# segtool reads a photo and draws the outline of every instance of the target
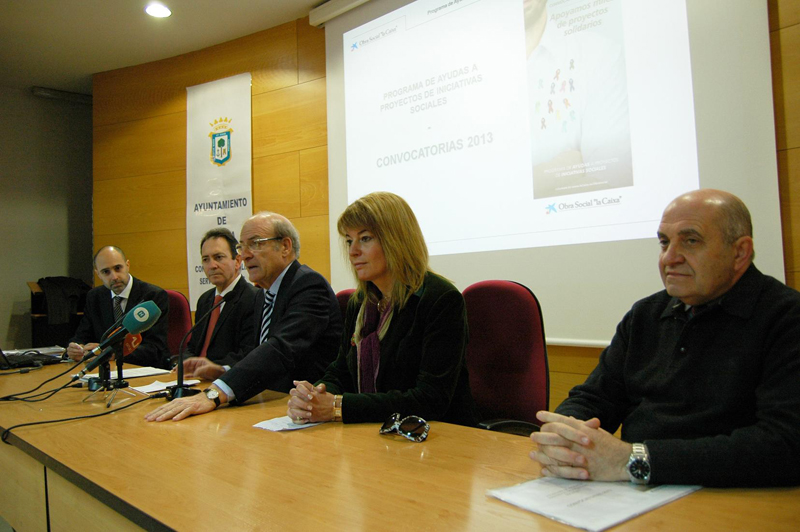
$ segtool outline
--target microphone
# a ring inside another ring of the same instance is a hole
[[[80,363],[85,362],[93,357],[97,356],[97,355],[100,350],[98,345],[96,348],[86,351],[83,356],[79,361]],[[103,335],[101,338],[101,342],[105,340],[110,334],[116,333],[122,329],[122,327],[116,325],[112,325]],[[121,319],[116,322],[121,323],[122,319]]]
[[[212,312],[221,305],[232,300],[234,296],[234,292],[230,292],[224,296],[222,300],[215,305],[195,322],[194,326],[191,327],[184,336],[179,344],[177,378],[175,386],[168,387],[169,393],[167,400],[170,401],[174,399],[199,393],[199,390],[184,385],[183,350],[184,343],[189,335],[202,323],[209,318]]]
[[[124,317],[122,321],[122,326],[109,335],[95,348],[87,352],[85,356],[102,354],[105,349],[118,343],[124,341],[127,334],[138,334],[146,331],[152,327],[158,320],[161,314],[160,308],[152,301],[146,301],[138,305],[129,311]]]
[[[221,301],[216,304],[197,320],[193,326],[189,329],[183,337],[179,345],[179,355],[181,352],[186,340],[191,333],[204,321],[209,318],[212,312],[218,307],[224,303],[228,302],[232,300],[234,296],[234,292],[230,292],[225,295]]]
[[[126,314],[124,314],[118,319],[105,331],[100,339],[101,343],[104,340],[119,327],[124,319]]]
[[[142,337],[141,334],[128,334],[125,338],[123,345],[123,357],[127,356],[138,348],[142,341]]]
[[[78,375],[73,376],[73,381],[82,378],[85,374],[90,372],[108,360],[114,355],[114,351],[113,347],[107,347],[100,355],[95,357],[87,363],[84,369],[80,371]]]
[[[114,347],[112,346],[106,348],[101,354],[87,363],[85,367],[77,376],[73,377],[73,381],[82,378],[85,374],[89,373],[99,366],[106,362],[114,356],[115,352]],[[138,348],[141,343],[141,334],[127,334],[123,342],[123,357],[127,356]]]

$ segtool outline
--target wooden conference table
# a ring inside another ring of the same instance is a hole
[[[105,417],[14,429],[9,440],[13,445],[0,444],[0,514],[19,531],[102,530],[283,530],[291,528],[298,530],[568,530],[572,528],[486,496],[487,489],[513,485],[538,477],[538,467],[527,457],[532,444],[528,438],[433,422],[427,442],[416,444],[398,436],[379,436],[377,424],[326,424],[297,431],[277,433],[251,428],[257,422],[285,415],[286,395],[267,391],[244,406],[219,410],[179,422],[147,423],[142,417],[165,400],[155,399]],[[766,527],[772,530],[797,530],[800,525],[800,488],[752,490],[703,490],[618,526],[615,530],[742,530]],[[87,389],[68,389],[41,403],[0,403],[0,425],[4,428],[20,423],[60,418],[104,411],[102,400],[81,403]],[[67,368],[63,363],[26,374],[0,377],[0,395],[24,391]],[[131,380],[137,386],[155,380],[151,377]],[[135,400],[118,401],[119,406]]]

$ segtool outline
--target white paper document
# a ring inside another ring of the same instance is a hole
[[[318,425],[321,423],[315,423],[295,424],[290,417],[284,415],[283,417],[275,418],[263,421],[253,425],[253,427],[271,431],[279,431],[296,430]]]
[[[672,485],[650,486],[638,486],[630,483],[581,481],[553,478],[542,478],[505,488],[488,490],[487,494],[514,505],[566,524],[594,532],[601,531],[696,491],[701,486],[680,486]]]
[[[177,380],[167,382],[163,382],[156,380],[148,385],[136,387],[131,388],[142,393],[147,394],[165,391],[168,387],[177,385]],[[201,381],[196,379],[189,380],[184,380],[184,385],[191,386],[197,384]]]
[[[54,346],[50,347],[41,347],[21,349],[7,350],[3,352],[7,355],[18,355],[31,352],[36,352],[43,355],[61,356],[64,352],[65,348],[58,346]]]
[[[124,368],[122,377],[126,379],[166,374],[171,372],[168,370],[151,367],[132,367],[128,368]],[[99,373],[93,373],[91,374],[86,374],[81,380],[86,381],[90,378],[97,378]],[[116,366],[111,368],[111,378],[116,378],[117,374]]]

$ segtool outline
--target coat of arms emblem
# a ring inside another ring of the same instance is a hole
[[[233,119],[225,118],[215,119],[213,123],[209,123],[213,130],[208,134],[211,139],[211,151],[210,158],[212,163],[218,166],[223,166],[230,160],[231,154],[231,136],[234,130],[229,127]]]

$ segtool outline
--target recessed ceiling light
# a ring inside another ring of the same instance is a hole
[[[171,16],[172,13],[169,8],[162,4],[153,2],[147,5],[145,9],[146,13],[153,17],[160,18],[165,18]]]

